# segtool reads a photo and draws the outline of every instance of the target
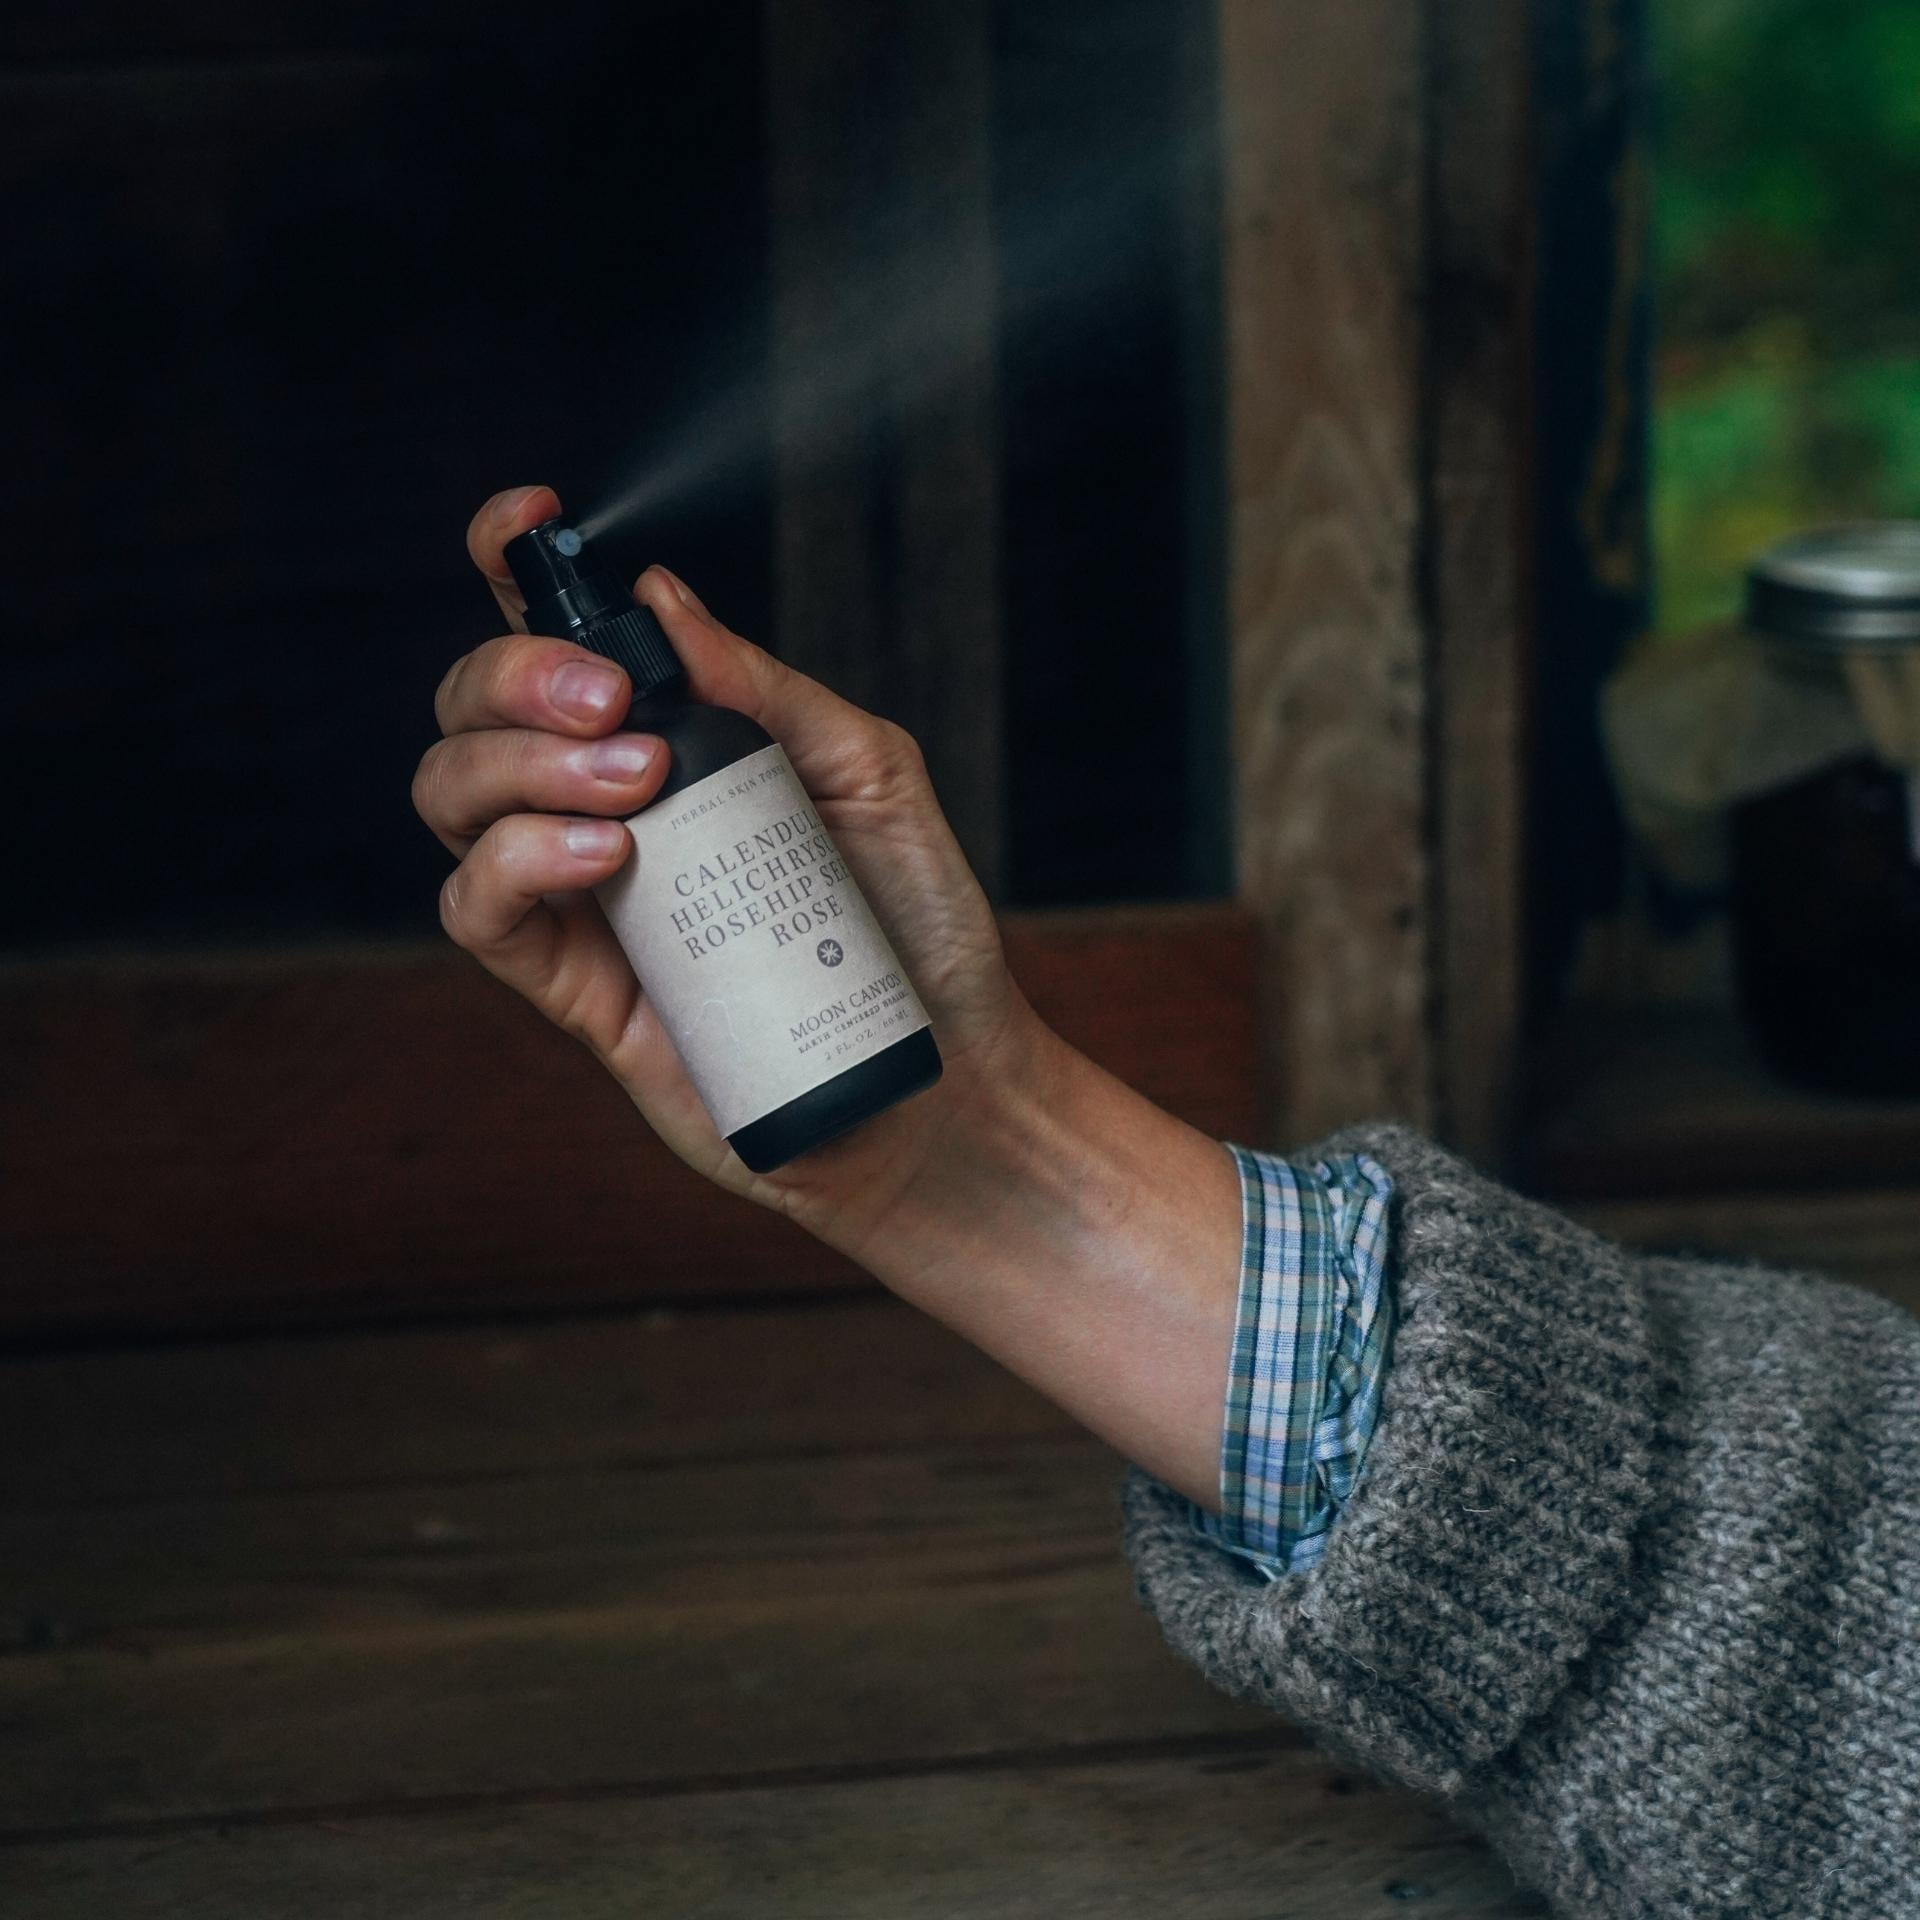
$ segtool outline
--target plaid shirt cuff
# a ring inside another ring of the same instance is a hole
[[[1336,1156],[1305,1165],[1227,1142],[1242,1178],[1243,1267],[1222,1437],[1219,1516],[1193,1507],[1195,1528],[1216,1545],[1249,1561],[1270,1578],[1312,1567],[1324,1552],[1328,1532],[1357,1482],[1375,1420],[1388,1357],[1393,1312],[1385,1275],[1391,1181],[1379,1164],[1364,1156]]]

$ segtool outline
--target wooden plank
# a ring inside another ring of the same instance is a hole
[[[1723,1011],[1595,1010],[1562,1027],[1536,1054],[1528,1119],[1521,1132],[1520,1178],[1596,1229],[1637,1245],[1753,1259],[1869,1286],[1920,1312],[1920,1192],[1912,1180],[1920,1156],[1920,1110],[1899,1103],[1852,1101],[1806,1094],[1783,1084],[1756,1059],[1737,1022]]]
[[[1920,1169],[1920,1103],[1845,1098],[1802,1091],[1784,1082],[1758,1058],[1734,1014],[1717,1008],[1611,1010],[1591,1007],[1564,1025],[1538,1052],[1525,1150],[1524,1174],[1540,1190],[1567,1196],[1646,1196],[1755,1188],[1896,1185]]]
[[[852,1581],[871,1595],[1102,1568],[1115,1574],[1117,1460],[1086,1437],[792,1460],[769,1457],[512,1475],[424,1488],[412,1483],[151,1500],[111,1510],[56,1506],[6,1515],[7,1591],[59,1625],[58,1648],[87,1655],[137,1649],[215,1663],[241,1643],[485,1638],[508,1619],[535,1612],[597,1617],[704,1605],[716,1613],[772,1610],[835,1596]]]
[[[431,1817],[385,1813],[319,1823],[193,1830],[0,1851],[0,1884],[46,1920],[111,1912],[120,1920],[191,1913],[203,1920],[457,1913],[566,1915],[569,1920],[621,1920],[654,1912],[685,1920],[894,1920],[905,1911],[932,1919],[1058,1920],[1067,1915],[1214,1920],[1357,1920],[1409,1911],[1436,1919],[1508,1920],[1544,1913],[1485,1852],[1426,1804],[1357,1779],[1306,1753],[1225,1753],[771,1788],[638,1801],[615,1798],[449,1810]]]
[[[211,1498],[303,1489],[466,1483],[507,1476],[749,1457],[823,1458],[836,1453],[1051,1438],[1079,1432],[1064,1413],[943,1327],[883,1294],[750,1312],[651,1310],[550,1324],[265,1339],[151,1350],[84,1351],[15,1359],[0,1367],[0,1508],[94,1509],[190,1493]]]
[[[765,5],[777,500],[775,637],[780,654],[858,703],[898,720],[918,737],[956,833],[989,894],[998,899],[1003,864],[997,455],[989,122],[989,8],[980,0],[901,10],[877,0],[771,0]]]
[[[607,1301],[830,1290],[869,1284],[866,1276],[777,1217],[722,1195],[663,1149],[596,1064],[461,955],[442,946],[169,958],[101,956],[0,968],[0,1325],[41,1331],[173,1324],[255,1325]],[[1011,965],[1036,1006],[1066,1037],[1161,1104],[1209,1132],[1234,1138],[1254,1127],[1254,934],[1248,916],[1225,905],[1010,916],[1005,929]]]
[[[1275,1137],[1307,1137],[1337,1123],[1390,1111],[1420,1122],[1430,1111],[1425,751],[1418,579],[1420,406],[1417,300],[1422,281],[1422,9],[1384,0],[1325,6],[1302,0],[1223,0],[1220,16],[1224,134],[1230,617],[1238,893],[1266,928],[1268,1009],[1261,1032]]]
[[[1168,1654],[1136,1599],[1117,1546],[1116,1459],[1092,1442],[818,1461],[771,1461],[145,1505],[113,1513],[11,1513],[0,1524],[13,1657],[0,1662],[0,1715],[17,1768],[0,1819],[11,1833],[388,1800],[638,1786],[836,1766],[891,1768],[1028,1749],[1275,1730],[1272,1717],[1225,1699]]]
[[[1428,8],[1428,269],[1424,309],[1426,427],[1423,472],[1433,803],[1433,981],[1435,1124],[1444,1140],[1484,1164],[1503,1163],[1511,1144],[1523,995],[1522,873],[1525,856],[1524,756],[1531,619],[1529,545],[1532,298],[1528,0],[1453,0]]]
[[[1621,906],[1625,851],[1620,810],[1600,732],[1599,695],[1604,680],[1647,626],[1649,611],[1648,424],[1652,273],[1647,0],[1570,0],[1530,9],[1534,150],[1531,172],[1542,242],[1537,261],[1532,381],[1534,565],[1552,594],[1530,674],[1528,920],[1530,988],[1539,1006],[1552,1006],[1605,952],[1586,950],[1596,928]]]
[[[1824,1275],[1878,1291],[1920,1313],[1920,1190],[1910,1187],[1827,1193],[1806,1191],[1738,1192],[1570,1202],[1568,1210],[1578,1219],[1611,1237],[1660,1251],[1713,1253]]]
[[[545,1325],[282,1338],[143,1351],[72,1352],[10,1361],[0,1371],[0,1508],[100,1508],[171,1496],[465,1482],[530,1473],[734,1459],[760,1453],[791,1457],[1058,1437],[1078,1432],[1066,1415],[943,1328],[884,1295],[743,1313],[648,1311]],[[1920,1199],[1899,1188],[1837,1194],[1718,1194],[1572,1203],[1571,1211],[1598,1229],[1642,1245],[1704,1248],[1834,1272],[1920,1306]]]

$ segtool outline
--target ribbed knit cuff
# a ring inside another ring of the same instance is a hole
[[[1645,1312],[1631,1255],[1493,1183],[1406,1128],[1352,1128],[1311,1150],[1317,1156],[1363,1153],[1382,1163],[1394,1183],[1390,1264],[1398,1314],[1393,1354],[1364,1471],[1318,1566],[1270,1582],[1194,1534],[1182,1497],[1136,1469],[1125,1488],[1126,1540],[1141,1595],[1174,1646],[1224,1690],[1259,1702],[1314,1730],[1328,1746],[1376,1772],[1452,1799],[1470,1792],[1472,1771],[1498,1756],[1551,1703],[1626,1596],[1633,1536],[1648,1499],[1653,1397]]]

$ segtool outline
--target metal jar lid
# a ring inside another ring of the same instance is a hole
[[[1920,521],[1886,521],[1837,526],[1790,537],[1767,550],[1748,567],[1745,620],[1756,633],[1810,649],[1835,650],[1856,647],[1891,649],[1920,644]]]

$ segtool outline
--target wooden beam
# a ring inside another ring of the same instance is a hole
[[[1423,467],[1433,847],[1432,892],[1435,1128],[1448,1143],[1488,1166],[1500,1166],[1510,1153],[1523,1005],[1522,875],[1526,853],[1524,764],[1531,635],[1529,502],[1532,310],[1529,21],[1532,0],[1441,0],[1427,9],[1427,235]]]
[[[592,1060],[452,948],[432,946],[162,959],[129,955],[0,967],[0,1327],[42,1333],[181,1325],[259,1325],[699,1296],[820,1292],[869,1284],[862,1273],[778,1217],[722,1194],[663,1149]],[[1008,916],[1010,964],[1038,1009],[1075,1045],[1193,1124],[1227,1138],[1254,1133],[1254,933],[1247,915],[1226,905]]]
[[[957,835],[990,896],[999,897],[1003,861],[997,472],[989,109],[990,8],[981,0],[903,9],[872,0],[768,0],[765,9],[772,254],[776,461],[776,645],[784,658],[916,734]]]
[[[1431,1111],[1427,992],[1429,954],[1424,669],[1419,599],[1420,339],[1417,305],[1422,284],[1423,9],[1394,0],[1221,0],[1232,694],[1238,894],[1266,929],[1268,1010],[1261,1033],[1277,1138],[1297,1139],[1351,1119],[1388,1113],[1424,1122]]]
[[[1216,1746],[1165,1757],[1013,1764],[895,1778],[868,1778],[639,1798],[608,1794],[426,1810],[368,1809],[311,1820],[151,1832],[0,1852],[0,1884],[17,1888],[36,1920],[174,1920],[174,1916],[486,1913],[501,1916],[742,1916],[776,1911],[788,1920],[893,1920],[906,1911],[932,1919],[990,1914],[997,1920],[1056,1920],[1065,1913],[1240,1920],[1251,1911],[1299,1913],[1317,1920],[1370,1920],[1412,1901],[1421,1920],[1517,1920],[1545,1909],[1518,1891],[1494,1859],[1425,1801],[1376,1786],[1308,1753]]]

